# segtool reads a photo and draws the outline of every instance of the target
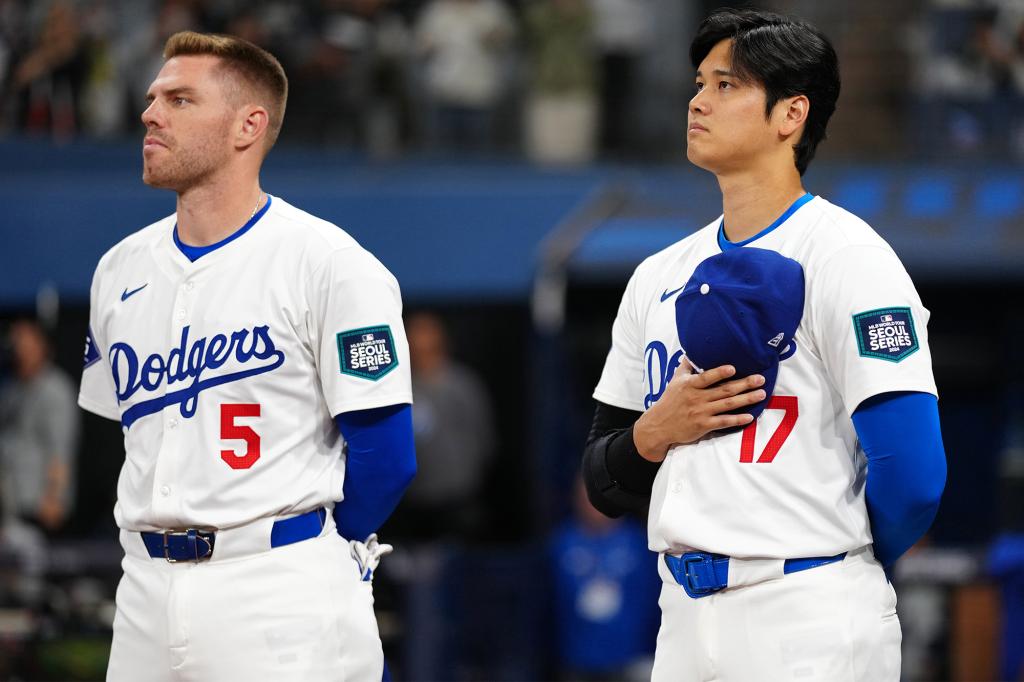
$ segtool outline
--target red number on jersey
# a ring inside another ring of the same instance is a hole
[[[234,421],[236,417],[243,417],[260,416],[261,410],[260,404],[221,404],[221,440],[244,440],[246,444],[246,451],[240,455],[233,450],[221,450],[221,457],[232,469],[248,469],[260,458],[260,437],[250,426],[236,425]]]
[[[792,431],[799,416],[798,407],[798,401],[796,396],[772,396],[769,401],[766,410],[784,410],[784,415],[782,421],[772,435],[756,463],[771,463]],[[753,463],[757,423],[756,419],[744,429],[741,446],[740,463]]]

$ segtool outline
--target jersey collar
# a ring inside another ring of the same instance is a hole
[[[718,232],[718,244],[723,252],[732,249],[744,246],[768,234],[780,226],[800,208],[809,201],[813,199],[813,195],[808,192],[795,201],[783,214],[770,225],[751,237],[741,242],[730,242],[726,237],[724,231],[724,215],[721,221]]]
[[[213,244],[202,246],[192,246],[183,243],[179,237],[176,222],[173,231],[173,238],[175,246],[193,263],[201,257],[226,245],[244,234],[266,214],[272,202],[272,196],[267,193],[267,203],[240,228],[225,238]]]

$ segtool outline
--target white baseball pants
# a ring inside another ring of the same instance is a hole
[[[122,563],[124,574],[117,589],[113,641],[106,679],[113,682],[198,682],[225,681],[380,682],[384,659],[374,614],[371,582],[360,582],[360,573],[345,540],[337,535],[330,513],[319,537],[255,553],[218,558],[216,548],[212,559],[199,563],[173,563],[149,557],[138,533],[121,531],[121,541],[126,553]],[[264,544],[269,545],[269,525],[255,531],[265,533]]]
[[[659,569],[663,582],[659,603],[663,613],[651,682],[750,682],[756,680],[779,682],[899,682],[901,632],[896,610],[896,595],[869,547],[849,553],[844,560],[753,584],[729,588],[699,599],[690,598],[659,559]]]

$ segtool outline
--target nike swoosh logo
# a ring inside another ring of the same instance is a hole
[[[146,287],[149,284],[147,283],[129,292],[126,287],[121,296],[121,301],[123,302]]]
[[[661,296],[661,302],[664,302],[680,291],[685,287],[685,283],[684,285],[674,290],[670,291],[665,291]]]

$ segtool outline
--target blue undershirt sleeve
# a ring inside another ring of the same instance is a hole
[[[340,534],[347,539],[364,540],[368,535],[377,531],[394,510],[405,490],[415,476],[416,465],[411,406],[406,403],[373,409],[347,412],[335,416],[335,420],[347,444],[346,472],[343,487],[344,499],[334,508],[333,515]]]
[[[915,392],[892,392],[875,396],[861,403],[852,416],[856,432],[867,457],[866,503],[871,525],[875,555],[884,567],[889,567],[927,531],[934,519],[945,484],[947,468],[940,427],[936,396]]]

